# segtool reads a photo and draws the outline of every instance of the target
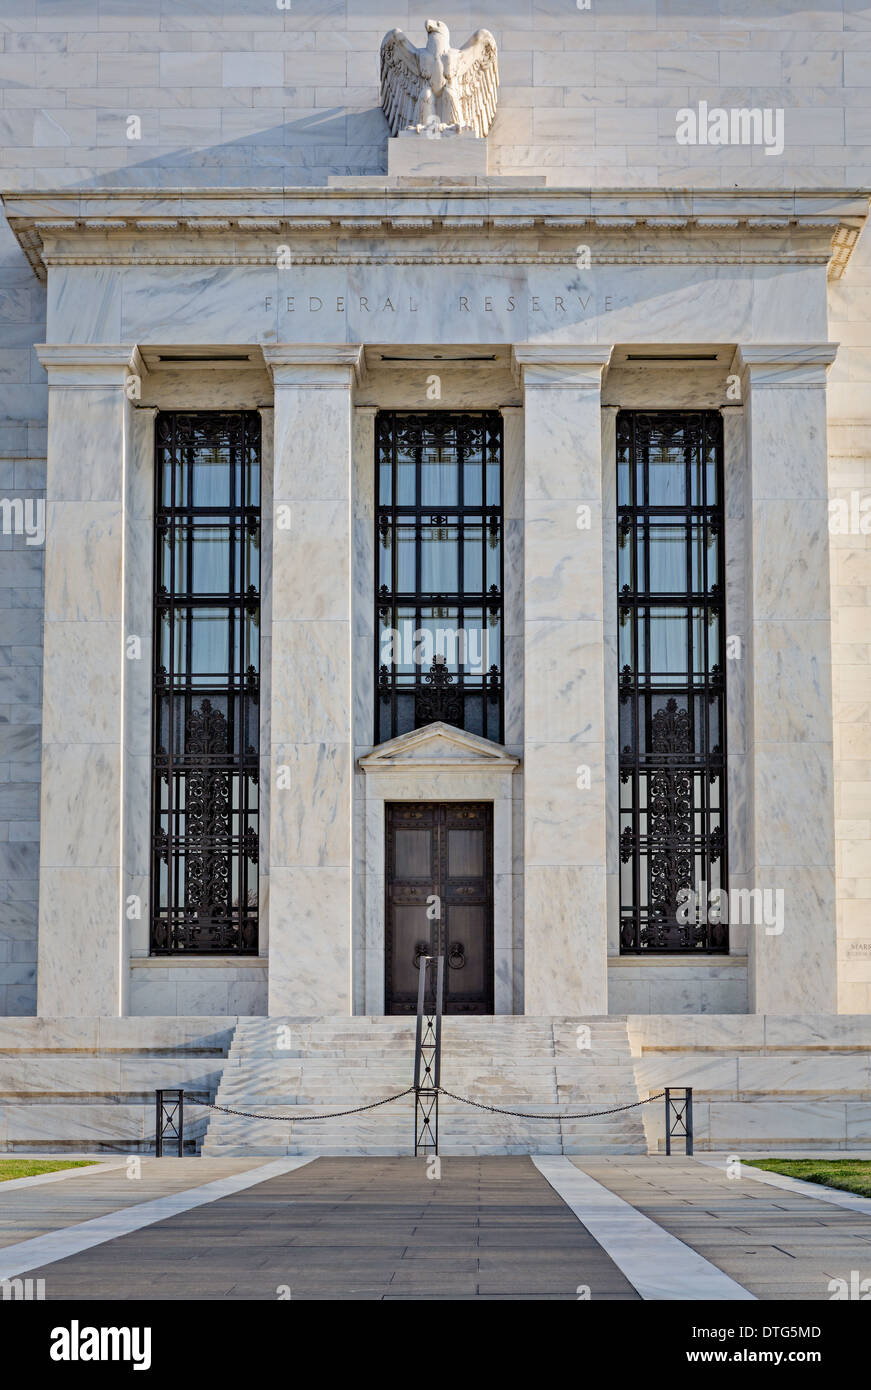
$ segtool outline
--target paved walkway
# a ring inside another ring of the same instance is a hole
[[[718,1168],[682,1158],[442,1158],[440,1178],[431,1177],[426,1159],[360,1157],[304,1160],[143,1160],[138,1181],[117,1169],[0,1193],[0,1277],[44,1278],[46,1299],[537,1299],[829,1299],[832,1278],[871,1277],[871,1215],[748,1179],[731,1180]]]
[[[603,1299],[636,1299],[640,1296],[527,1158],[443,1158],[440,1179],[428,1178],[425,1159],[321,1158],[301,1168],[57,1262],[28,1270],[27,1277],[46,1279],[46,1299],[120,1298],[275,1299],[283,1295],[301,1299],[578,1298],[578,1286],[587,1286]]]
[[[719,1168],[693,1159],[651,1156],[645,1159],[573,1159],[578,1167],[729,1275],[760,1300],[831,1300],[829,1281],[858,1271],[862,1279],[871,1278],[871,1215],[846,1209],[827,1200],[789,1191],[759,1178],[777,1177],[752,1170],[753,1176],[728,1177],[724,1166]]]
[[[7,1246],[152,1200],[187,1190],[194,1186],[262,1166],[263,1159],[153,1159],[145,1157],[136,1167],[95,1165],[92,1169],[67,1169],[67,1175],[50,1175],[56,1181],[18,1186],[17,1182],[0,1182],[0,1251]]]

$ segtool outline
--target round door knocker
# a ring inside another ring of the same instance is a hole
[[[416,969],[421,969],[421,958],[430,956],[430,944],[427,942],[417,942],[413,962]]]
[[[448,964],[451,969],[462,969],[465,965],[466,961],[464,943],[456,942],[449,945],[448,958]]]

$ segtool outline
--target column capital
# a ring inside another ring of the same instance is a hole
[[[35,349],[40,362],[47,372],[50,385],[90,387],[102,385],[123,386],[126,378],[131,372],[143,378],[148,372],[136,344],[36,344]]]
[[[262,344],[264,360],[276,386],[335,386],[354,382],[359,386],[363,375],[363,344],[320,344],[312,343],[292,344]]]
[[[774,344],[738,344],[731,369],[747,379],[751,387],[825,387],[827,369],[837,356],[838,344],[826,342]]]
[[[595,344],[561,344],[518,343],[512,346],[512,368],[525,387],[538,386],[573,388],[588,387],[600,388],[603,375],[610,361],[614,346]]]

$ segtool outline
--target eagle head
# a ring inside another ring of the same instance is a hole
[[[430,19],[426,19],[425,26],[427,34],[437,33],[442,34],[447,44],[449,41],[449,31],[447,26],[444,22]]]

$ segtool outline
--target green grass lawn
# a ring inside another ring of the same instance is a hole
[[[751,1165],[761,1169],[865,1196],[871,1197],[871,1160],[770,1159],[752,1161]]]
[[[0,1159],[0,1182],[8,1180],[34,1176],[66,1169],[93,1166],[93,1162],[85,1160],[75,1161],[64,1161],[36,1160],[28,1158],[20,1159]]]

